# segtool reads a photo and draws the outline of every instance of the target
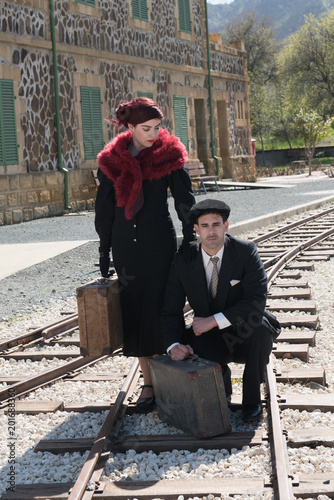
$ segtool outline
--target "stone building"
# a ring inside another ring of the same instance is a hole
[[[218,34],[210,34],[210,72],[207,59],[207,39],[204,0],[0,0],[0,225],[16,223],[37,218],[61,214],[70,209],[77,210],[93,209],[96,190],[92,170],[97,168],[96,155],[116,133],[110,119],[114,110],[121,101],[144,95],[153,97],[165,111],[164,127],[180,137],[189,150],[189,162],[203,162],[207,173],[237,180],[254,180],[254,161],[251,148],[246,57],[242,45],[224,47]]]

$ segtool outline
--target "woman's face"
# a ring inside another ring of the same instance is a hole
[[[151,120],[144,122],[134,126],[134,125],[129,124],[128,127],[132,132],[132,139],[133,143],[137,150],[141,150],[152,146],[157,138],[159,133],[161,123],[161,119],[151,119]]]

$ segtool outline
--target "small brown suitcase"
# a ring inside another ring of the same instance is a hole
[[[150,359],[150,368],[156,401],[160,418],[185,432],[198,438],[206,438],[230,432],[231,426],[221,367],[218,363],[213,362],[194,356],[182,361],[174,361],[167,355],[162,355]]]
[[[88,283],[76,289],[78,311],[80,346],[80,351],[83,356],[94,356],[110,354],[123,345],[123,337],[122,320],[120,300],[120,285],[117,277],[113,277],[105,279],[98,279]]]

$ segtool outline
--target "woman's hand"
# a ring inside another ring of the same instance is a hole
[[[100,270],[102,277],[107,278],[109,273],[110,261],[110,257],[109,252],[103,251],[99,251],[99,264]]]
[[[197,240],[190,241],[186,240],[183,239],[182,243],[179,248],[178,251],[184,258],[186,261],[190,261],[190,262],[195,259],[198,253],[199,248],[199,244]]]

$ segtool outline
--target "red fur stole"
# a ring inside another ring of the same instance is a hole
[[[188,158],[186,148],[177,137],[173,136],[165,129],[160,129],[159,135],[152,147],[141,150],[139,154],[134,158],[127,148],[131,140],[132,134],[130,131],[125,132],[118,135],[109,143],[105,147],[98,155],[98,163],[101,170],[107,177],[113,181],[116,193],[117,206],[121,207],[125,206],[125,217],[130,220],[133,216],[131,209],[137,200],[142,187],[142,180],[155,180],[170,174],[173,171],[183,167]]]

